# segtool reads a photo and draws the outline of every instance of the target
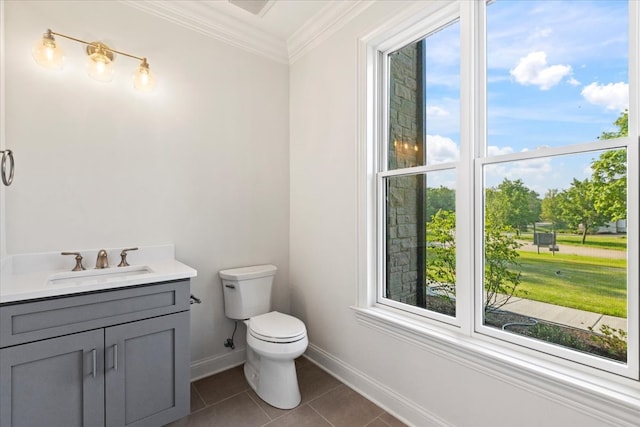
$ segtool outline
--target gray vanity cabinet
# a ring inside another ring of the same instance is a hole
[[[175,379],[189,378],[189,352],[175,350],[189,348],[189,312],[184,312],[112,327],[105,330],[105,352],[107,364],[105,368],[105,390],[106,426],[159,426],[189,414],[183,410],[189,407],[189,381],[180,385],[181,394],[175,391]]]
[[[189,363],[189,280],[182,280],[82,295],[0,306],[0,427],[43,426],[105,426],[158,427],[187,415],[189,411]]]
[[[98,373],[102,368],[104,340],[103,330],[96,330],[2,349],[0,349],[0,426],[5,427],[47,426],[90,427],[104,425],[104,376]]]

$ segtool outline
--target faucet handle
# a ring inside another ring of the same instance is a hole
[[[132,248],[130,248],[124,249],[122,250],[120,255],[121,257],[121,261],[119,265],[118,263],[118,267],[124,267],[129,266],[129,265],[126,259],[128,250],[129,251],[134,251],[139,249],[136,247]]]
[[[80,271],[85,270],[85,269],[82,264],[82,260],[83,258],[79,252],[61,252],[61,255],[75,255],[76,264],[72,271]]]

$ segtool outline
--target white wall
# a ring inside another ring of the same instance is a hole
[[[177,258],[198,270],[191,291],[204,301],[192,309],[192,359],[199,364],[195,376],[242,359],[244,327],[235,338],[239,348],[233,353],[222,345],[232,332],[233,323],[225,318],[218,269],[261,263],[273,263],[279,267],[274,294],[275,308],[289,311],[288,268],[289,181],[288,126],[288,67],[227,45],[114,1],[5,1],[5,95],[6,146],[16,153],[15,183],[4,192],[6,207],[6,248],[7,254],[175,243]],[[117,49],[148,58],[158,83],[156,92],[144,95],[133,90],[130,79],[139,62],[120,56],[115,59],[116,79],[110,85],[91,80],[84,72],[86,57],[81,44],[57,38],[66,53],[66,68],[61,71],[47,71],[35,63],[31,56],[32,46],[47,28],[87,40],[100,40]]]
[[[497,375],[490,375],[474,368],[472,363],[462,364],[454,359],[433,354],[427,346],[402,341],[358,323],[354,311],[349,308],[356,303],[357,283],[357,192],[356,183],[357,147],[357,89],[359,73],[357,67],[357,39],[384,23],[407,6],[409,2],[377,2],[339,32],[293,64],[290,70],[291,121],[290,268],[292,312],[306,322],[311,344],[309,354],[403,418],[417,425],[494,426],[600,426],[603,422],[555,399],[543,396],[532,387],[513,385]]]

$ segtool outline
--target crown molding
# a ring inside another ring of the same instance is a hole
[[[287,43],[289,58],[289,62],[292,64],[343,27],[349,22],[376,2],[373,0],[354,0],[356,1],[333,2],[329,3],[287,39]]]
[[[286,42],[266,32],[256,28],[232,16],[222,13],[217,9],[208,6],[206,2],[200,2],[191,0],[175,2],[156,0],[141,1],[137,0],[121,0],[122,3],[140,10],[167,20],[204,35],[261,56],[266,57],[277,62],[288,64],[289,60],[286,47]]]
[[[153,0],[120,0],[121,3],[169,21],[204,35],[247,51],[281,63],[289,64],[294,62],[332,35],[374,3],[375,0],[331,1],[286,40],[281,39],[248,23],[227,14],[205,2],[194,0],[173,1]],[[272,0],[270,6],[274,5]]]

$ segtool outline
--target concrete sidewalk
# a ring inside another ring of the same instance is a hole
[[[615,329],[621,329],[627,331],[627,319],[574,309],[520,298],[512,297],[501,309],[523,315],[585,330],[592,326],[594,331],[599,332],[601,325],[605,324]]]
[[[580,246],[557,244],[556,246],[559,254],[588,256],[597,258],[620,259],[627,259],[627,251],[598,248],[586,246]],[[533,252],[541,251],[540,253],[550,252],[548,246],[538,246],[526,241],[518,240],[516,241],[523,245],[518,249],[522,251]]]

